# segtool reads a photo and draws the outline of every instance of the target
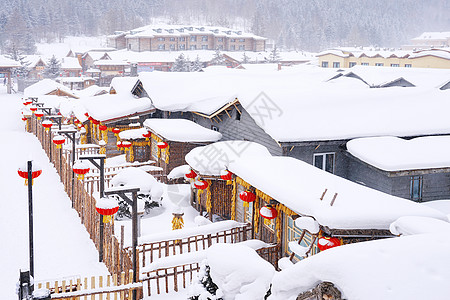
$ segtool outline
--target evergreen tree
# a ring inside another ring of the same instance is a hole
[[[278,63],[281,59],[279,52],[276,45],[274,45],[274,46],[271,52],[270,51],[268,62],[273,63]]]
[[[175,60],[174,64],[171,70],[173,72],[189,72],[190,70],[190,60],[185,58],[183,53],[181,53]]]
[[[6,50],[8,51],[6,55],[7,57],[20,63],[21,67],[13,69],[12,74],[14,77],[18,77],[23,78],[27,77],[29,72],[29,68],[30,62],[27,61],[25,56],[21,53],[23,52],[17,48],[15,44],[13,44]]]
[[[49,78],[55,78],[59,76],[61,72],[61,65],[59,61],[55,56],[54,54],[49,60],[47,63],[47,65],[44,70],[44,75]]]
[[[198,54],[195,60],[192,65],[191,70],[191,72],[197,72],[202,70],[203,66],[202,62],[201,62],[199,57]]]
[[[250,58],[247,56],[245,52],[244,52],[241,62],[242,64],[246,64],[250,62]]]
[[[213,58],[211,62],[212,65],[223,65],[225,64],[225,60],[222,54],[221,53],[219,48],[217,48],[214,54]]]

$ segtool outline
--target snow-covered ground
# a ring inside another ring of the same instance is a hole
[[[16,299],[15,290],[15,285],[19,277],[19,269],[25,269],[29,268],[28,239],[28,204],[27,189],[24,185],[24,180],[17,175],[17,168],[31,158],[42,167],[43,172],[41,176],[35,180],[33,188],[35,268],[35,277],[37,281],[70,276],[80,276],[103,275],[108,273],[104,264],[98,262],[98,254],[84,227],[81,223],[75,210],[71,209],[71,203],[55,170],[51,164],[37,139],[31,134],[25,132],[20,113],[22,103],[20,94],[6,95],[6,88],[2,85],[0,89],[0,102],[4,112],[0,120],[0,168],[0,234],[1,238],[0,255],[0,283],[1,299]]]

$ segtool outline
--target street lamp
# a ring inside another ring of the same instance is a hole
[[[133,282],[137,282],[137,255],[138,233],[138,220],[137,193],[141,188],[134,186],[121,186],[119,187],[107,189],[104,193],[106,196],[111,195],[118,195],[132,207],[132,249],[133,271]],[[133,290],[133,300],[137,299],[136,298],[136,290]],[[132,200],[125,194],[130,192],[132,195]]]

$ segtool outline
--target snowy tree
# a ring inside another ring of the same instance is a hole
[[[250,57],[247,56],[245,52],[244,52],[241,62],[242,64],[246,64],[250,62]]]
[[[23,52],[17,48],[15,44],[13,44],[9,47],[8,47],[6,56],[9,58],[18,62],[21,64],[21,67],[14,69],[13,68],[12,74],[13,76],[23,78],[28,76],[30,62],[27,61],[25,56],[21,53]]]
[[[268,62],[272,63],[276,63],[280,61],[281,59],[278,49],[276,45],[275,44],[272,50],[269,55]]]
[[[185,58],[183,53],[181,53],[175,60],[174,64],[171,70],[173,72],[189,72],[190,70],[190,60]]]
[[[61,65],[59,60],[53,55],[49,60],[44,70],[44,75],[49,78],[55,78],[59,76],[61,72]]]
[[[225,60],[222,54],[221,53],[219,48],[217,48],[215,52],[212,61],[211,59],[211,64],[214,65],[223,65],[225,64]]]
[[[201,63],[200,59],[198,55],[197,56],[191,67],[191,72],[197,72],[202,70],[203,66],[202,61]]]

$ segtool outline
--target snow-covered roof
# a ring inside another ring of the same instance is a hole
[[[40,55],[26,55],[25,61],[29,63],[28,67],[31,68],[33,68],[41,61],[45,67],[46,64],[47,66],[46,59]]]
[[[143,128],[139,128],[135,129],[132,129],[121,131],[119,134],[120,139],[125,140],[131,140],[140,139],[144,139],[143,134],[145,134],[149,131],[147,129]]]
[[[257,143],[246,141],[220,141],[209,145],[195,148],[188,153],[185,157],[186,162],[197,172],[202,175],[220,176],[221,171],[227,169],[230,164],[238,159],[249,157],[259,157],[263,159],[271,156],[267,148]]]
[[[351,244],[329,249],[299,262],[276,274],[273,279],[270,299],[274,300],[295,299],[299,294],[315,288],[320,282],[327,281],[332,282],[342,293],[342,299],[388,300],[407,299],[446,299],[450,291],[450,286],[444,283],[450,281],[450,262],[447,258],[450,250],[450,234],[425,234]]]
[[[169,141],[184,142],[216,142],[222,138],[222,134],[216,131],[211,130],[197,124],[189,120],[183,119],[160,119],[152,118],[144,121],[143,125],[148,129],[158,135],[164,139]]]
[[[86,81],[90,81],[94,80],[92,77],[82,76],[78,77],[62,77],[55,79],[59,82],[64,83],[81,83]]]
[[[56,82],[56,81],[49,79],[44,79],[24,89],[24,96],[27,97],[38,97],[52,92],[59,89],[69,94],[73,94],[73,91],[61,84]]]
[[[448,221],[440,220],[433,218],[424,217],[416,216],[403,216],[393,222],[390,226],[390,230],[392,234],[397,235],[402,235],[402,236],[418,234],[431,233],[450,233],[450,224]]]
[[[110,183],[112,187],[118,187],[122,186],[126,188],[126,186],[136,186],[140,188],[139,194],[151,194],[152,198],[156,199],[160,198],[163,192],[162,184],[157,181],[154,177],[142,169],[133,167],[129,167],[123,169],[116,175],[111,179]]]
[[[450,60],[450,51],[434,49],[430,50],[427,50],[416,52],[410,55],[409,58],[412,59],[427,56],[433,56],[445,59]]]
[[[416,170],[421,169],[446,168],[450,168],[450,136],[438,136],[420,137],[409,140],[390,136],[372,137],[355,139],[347,142],[347,149],[352,155],[365,162],[379,169],[387,171]]]
[[[74,57],[65,57],[61,59],[61,69],[76,69],[81,70],[82,68],[79,62],[78,58]]]
[[[96,85],[92,85],[82,90],[78,90],[76,91],[76,95],[79,97],[88,97],[95,96],[107,93],[109,89],[104,87],[100,87]]]
[[[96,60],[94,63],[95,66],[127,66],[128,64],[129,63],[119,60],[113,60],[107,59],[104,59],[100,60]]]
[[[288,157],[246,158],[230,163],[229,170],[250,184],[299,214],[313,217],[322,225],[334,229],[389,229],[389,225],[401,216],[426,216],[446,220],[446,216],[437,211],[405,199],[389,195],[352,182],[322,170],[302,161]],[[337,192],[335,203],[331,206],[332,199]],[[327,190],[322,201],[320,199],[326,188]]]
[[[0,55],[0,67],[7,68],[15,67],[19,67],[22,65],[18,62],[8,58],[3,55]]]
[[[333,55],[345,58],[349,57],[350,55],[345,53],[341,50],[326,50],[317,54],[318,57],[330,54]]]
[[[132,89],[135,85],[138,79],[137,77],[114,77],[111,82],[110,87],[114,89],[117,94],[131,95],[131,91]]]
[[[80,121],[84,121],[86,118],[83,113],[87,112],[93,118],[102,122],[107,123],[115,119],[127,117],[137,114],[147,113],[154,109],[149,98],[142,98],[136,99],[131,95],[129,96],[121,94],[105,94],[100,96],[80,98],[78,102],[74,104],[73,111],[75,115]]]
[[[413,40],[443,40],[450,39],[450,31],[446,32],[425,32],[423,33],[419,36],[412,39]]]

